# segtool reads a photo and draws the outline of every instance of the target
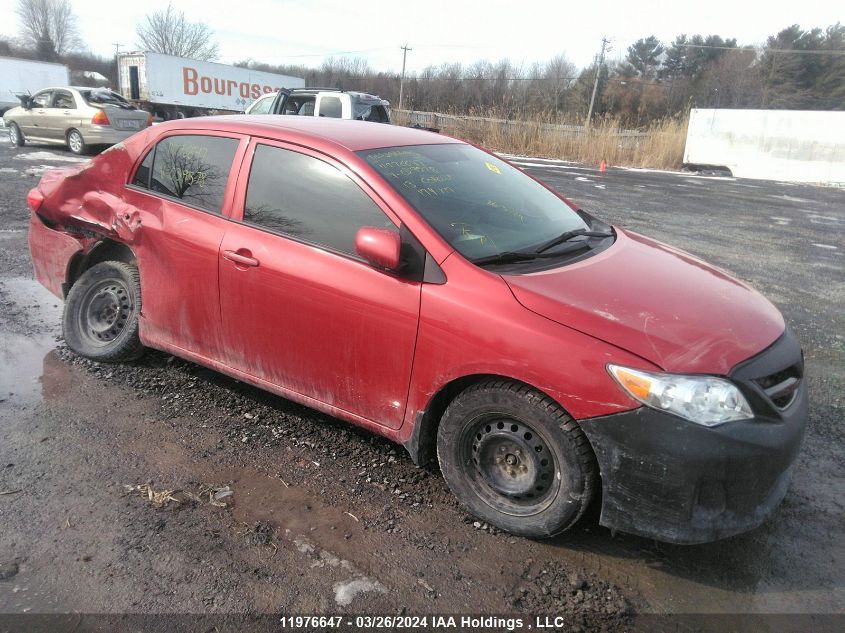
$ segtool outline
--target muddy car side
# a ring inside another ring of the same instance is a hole
[[[465,145],[425,132],[368,124],[314,120],[278,123],[276,117],[232,117],[166,124],[140,134],[83,166],[46,174],[29,199],[33,210],[30,240],[37,279],[65,301],[64,337],[75,351],[103,361],[132,360],[149,347],[170,352],[362,426],[403,444],[418,463],[437,456],[450,487],[469,511],[516,534],[548,537],[577,522],[601,484],[604,525],[676,542],[707,541],[755,527],[783,497],[806,417],[806,399],[800,379],[792,383],[787,409],[771,408],[768,396],[756,387],[757,365],[744,381],[729,374],[762,354],[767,375],[796,366],[796,345],[776,310],[752,290],[672,250],[590,220],[597,246],[577,263],[533,275],[475,265],[389,182],[392,153],[407,147]],[[614,256],[651,270],[654,278],[668,265],[709,290],[745,304],[749,319],[729,332],[710,321],[680,328],[656,317],[664,336],[647,343],[661,354],[643,353],[642,332],[624,324],[642,298],[632,295],[608,317],[563,301],[537,279],[561,287],[555,275],[567,273],[572,284],[616,286],[607,275]],[[613,366],[655,377],[668,370],[712,374],[752,402],[755,416],[710,428],[655,409],[609,372]],[[318,226],[308,226],[308,216],[269,221],[276,195],[290,204],[345,212]],[[156,187],[157,156],[180,161],[159,172],[206,197],[190,199]],[[490,155],[484,168],[496,177],[511,168]],[[691,342],[699,346],[696,358],[677,351]],[[465,226],[455,233],[466,243]]]

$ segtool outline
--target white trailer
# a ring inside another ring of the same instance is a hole
[[[32,94],[43,88],[65,86],[69,85],[69,72],[68,67],[62,64],[7,57],[0,57],[0,115],[8,109],[20,105],[20,102],[16,95],[21,94]]]
[[[265,94],[285,88],[298,88],[304,86],[304,79],[211,62],[205,62],[149,52],[120,53],[118,60],[119,89],[122,95],[142,108],[163,119],[179,118],[229,112],[242,112],[256,99]]]
[[[692,109],[690,117],[684,156],[684,164],[728,167],[735,177],[813,183],[845,183],[845,111],[742,110],[730,109]]]

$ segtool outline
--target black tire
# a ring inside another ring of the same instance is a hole
[[[490,379],[470,387],[455,398],[446,409],[438,429],[437,450],[441,470],[452,492],[469,512],[490,524],[517,535],[533,538],[549,537],[564,531],[576,523],[589,505],[598,482],[596,461],[586,437],[576,422],[550,398],[526,385],[502,379]]]
[[[9,136],[11,144],[16,147],[20,147],[24,145],[25,139],[19,127],[16,123],[12,122],[9,127]]]
[[[120,261],[105,261],[97,264],[85,271],[69,292],[65,303],[63,317],[63,335],[69,348],[80,355],[98,362],[123,362],[138,359],[146,351],[139,339],[139,317],[141,310],[141,291],[138,269],[134,266]]]
[[[85,143],[84,139],[79,131],[75,129],[72,129],[67,132],[66,137],[67,145],[71,152],[77,155],[86,155],[89,151],[89,146]]]

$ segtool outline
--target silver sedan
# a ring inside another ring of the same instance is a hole
[[[86,154],[90,146],[115,144],[152,124],[152,118],[147,112],[137,109],[123,97],[107,89],[83,87],[46,88],[30,96],[21,96],[21,106],[9,110],[2,116],[8,128],[11,144],[21,146],[27,141],[47,143],[66,144],[74,154]]]

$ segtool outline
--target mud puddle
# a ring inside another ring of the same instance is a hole
[[[0,320],[0,406],[5,405],[21,406],[30,405],[40,400],[44,357],[55,345],[61,317],[61,302],[34,280],[21,278],[0,280],[0,300],[3,308]]]

